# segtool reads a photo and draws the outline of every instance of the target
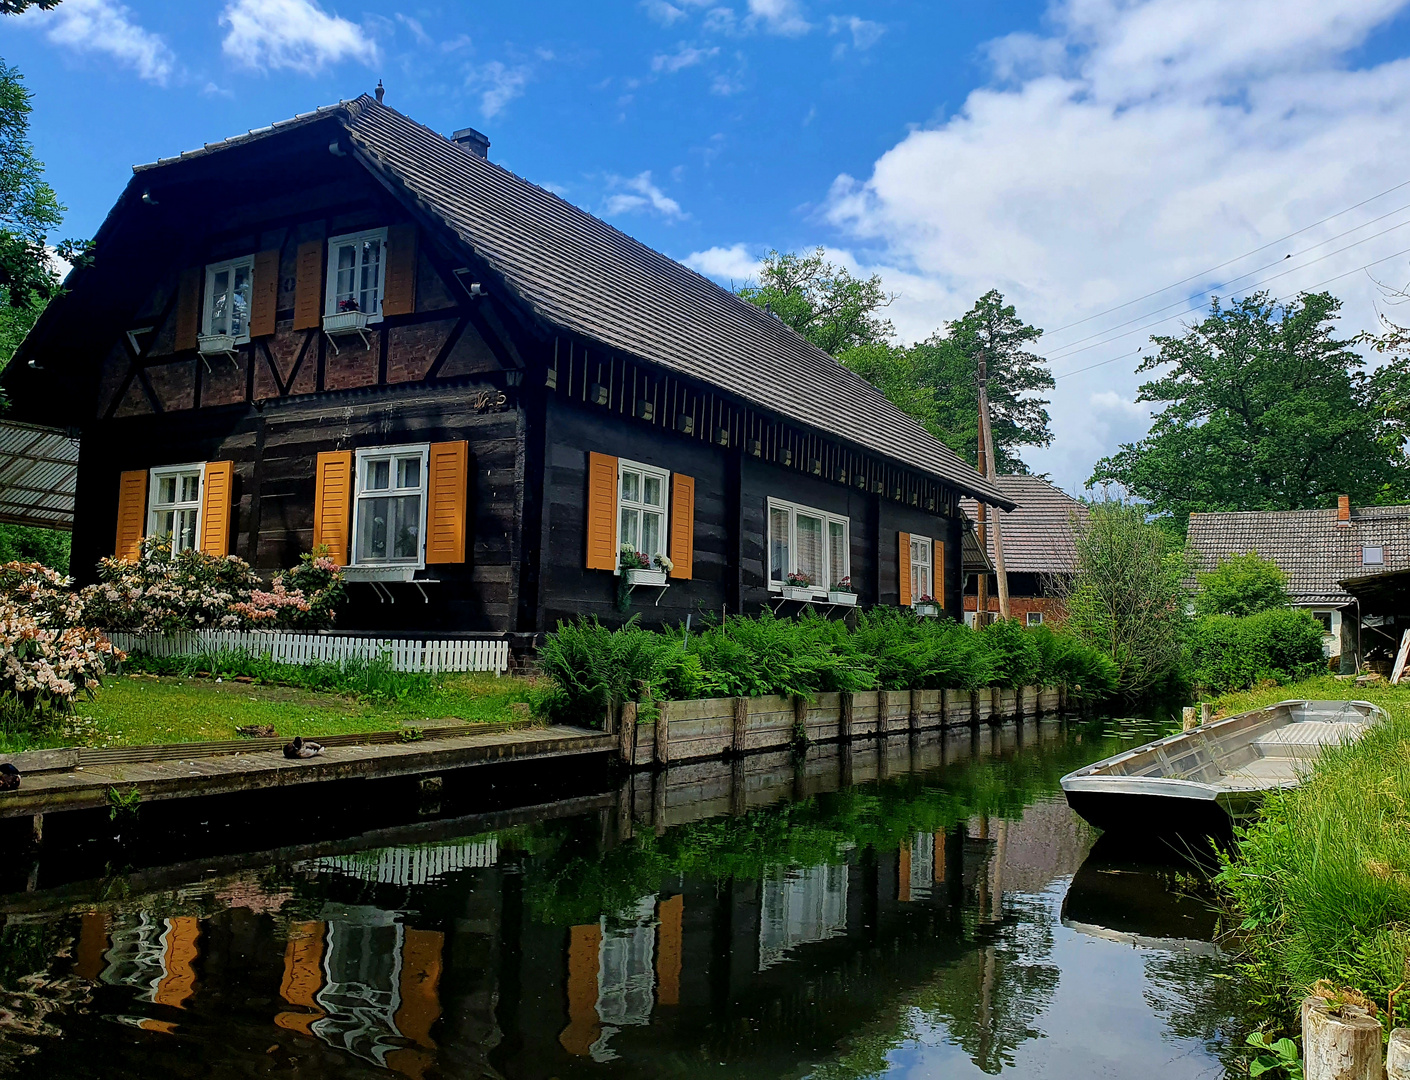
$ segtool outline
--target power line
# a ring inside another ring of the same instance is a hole
[[[1289,240],[1336,218],[1377,200],[1410,184],[1408,180],[1275,240],[1230,259],[1206,270],[1131,300],[1045,332],[1055,334],[1158,295],[1161,293],[1207,276],[1211,273]]]

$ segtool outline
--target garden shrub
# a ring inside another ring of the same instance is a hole
[[[993,684],[1010,688],[1031,685],[1040,677],[1042,665],[1042,654],[1033,635],[1016,619],[1000,619],[986,626],[982,632],[993,659]]]
[[[1198,686],[1217,692],[1248,688],[1266,680],[1284,684],[1312,674],[1323,665],[1322,625],[1307,611],[1289,608],[1277,608],[1247,616],[1209,615],[1195,619],[1191,630],[1190,657],[1193,679]]]
[[[1214,570],[1196,574],[1198,590],[1194,600],[1197,615],[1222,614],[1236,616],[1248,616],[1263,611],[1287,606],[1290,602],[1285,575],[1274,561],[1262,558],[1254,550],[1243,554],[1235,554],[1222,559]]]

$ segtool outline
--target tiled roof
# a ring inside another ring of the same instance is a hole
[[[1277,563],[1288,579],[1289,592],[1298,603],[1346,604],[1352,599],[1338,584],[1339,580],[1410,568],[1410,506],[1388,506],[1353,509],[1349,526],[1338,527],[1336,509],[1320,510],[1191,514],[1188,536],[1189,548],[1203,570],[1213,569],[1222,558],[1251,551]],[[1382,547],[1384,563],[1380,566],[1362,564],[1363,547]]]
[[[1064,573],[1074,570],[1075,556],[1074,516],[1085,519],[1087,507],[1042,478],[1026,475],[997,476],[995,481],[1000,491],[1015,503],[1015,509],[1003,514],[1001,520],[1006,572]],[[968,498],[960,500],[964,511],[972,519],[977,520],[977,501]],[[992,528],[986,537],[989,554],[993,558],[994,541]]]
[[[519,298],[545,319],[628,354],[713,385],[797,423],[824,432],[946,480],[964,492],[1008,502],[982,476],[871,385],[762,310],[573,205],[366,96],[140,167],[143,171],[222,151],[329,115],[341,122],[365,157],[490,264]]]

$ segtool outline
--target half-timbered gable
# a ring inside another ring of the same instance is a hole
[[[910,602],[931,594],[959,614],[963,494],[1008,506],[1008,500],[877,391],[770,316],[575,207],[488,161],[478,132],[445,139],[366,96],[139,169],[98,234],[91,265],[75,271],[5,377],[21,418],[81,431],[72,565],[81,573],[103,555],[131,555],[145,536],[243,558],[269,572],[320,546],[349,569],[352,628],[535,633],[580,612],[618,620],[621,545],[670,560],[666,579],[633,590],[630,610],[653,622],[702,613],[807,604],[784,589],[788,573],[807,573],[818,596],[846,577],[864,604]]]

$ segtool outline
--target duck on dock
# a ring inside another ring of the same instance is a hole
[[[11,791],[20,789],[21,775],[18,769],[12,764],[8,762],[0,763],[0,791]]]
[[[321,744],[311,741],[305,741],[296,736],[292,742],[284,747],[284,756],[289,759],[308,759],[323,754],[324,748]]]

